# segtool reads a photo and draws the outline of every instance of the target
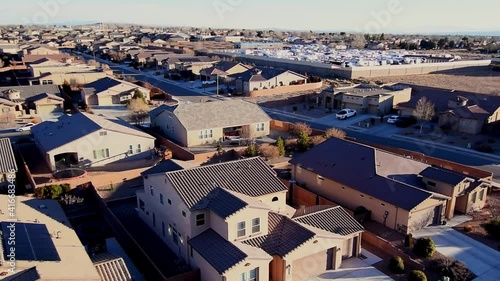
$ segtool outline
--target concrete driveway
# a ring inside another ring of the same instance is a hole
[[[348,259],[343,261],[341,266],[339,269],[332,271],[328,271],[320,275],[321,276],[314,277],[306,281],[324,281],[328,280],[349,281],[368,280],[383,281],[392,281],[393,279],[389,277],[372,266],[371,265],[376,263],[380,261],[381,259],[367,251],[363,249],[361,254],[366,257],[365,259],[355,258]]]
[[[493,249],[453,229],[448,225],[444,226],[431,226],[414,233],[414,238],[423,237],[431,237],[434,241],[436,245],[436,250],[448,257],[452,257],[460,261],[464,262],[473,273],[478,276],[475,280],[480,281],[495,281],[500,280],[500,252]]]

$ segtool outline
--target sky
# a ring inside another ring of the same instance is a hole
[[[113,23],[130,23],[146,25],[173,26],[187,26],[221,28],[270,29],[358,32],[363,33],[430,33],[487,32],[491,31],[500,32],[500,21],[497,14],[500,9],[499,0],[361,0],[228,0],[82,0],[4,0],[0,8],[0,24],[52,24],[108,22]]]

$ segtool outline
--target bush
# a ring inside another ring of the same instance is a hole
[[[280,156],[284,156],[286,151],[285,148],[285,143],[282,137],[279,137],[277,140],[276,145],[278,149],[279,155]]]
[[[405,246],[411,248],[413,248],[414,242],[412,235],[413,234],[407,234],[405,238]]]
[[[426,277],[425,273],[419,270],[412,270],[408,276],[408,280],[411,281],[427,281],[427,277]]]
[[[465,232],[470,232],[474,229],[473,228],[471,225],[467,224],[464,228]]]
[[[259,146],[259,154],[268,159],[272,159],[280,156],[280,153],[278,147],[268,144],[263,144]]]
[[[286,140],[285,141],[285,149],[289,151],[292,151],[297,149],[297,139],[288,139]]]
[[[322,136],[315,136],[311,137],[311,144],[314,146],[318,145],[325,141],[326,139]]]
[[[299,150],[304,151],[308,150],[310,146],[310,139],[308,134],[304,132],[302,132],[299,136],[299,137],[297,141],[297,145],[299,149]]]
[[[257,151],[255,145],[252,143],[248,145],[245,152],[246,156],[250,157],[254,157],[257,156]]]
[[[425,238],[420,238],[416,241],[413,249],[414,249],[415,254],[423,258],[426,258],[431,257],[434,253],[435,249],[435,245],[432,239],[428,237],[423,237]]]
[[[329,128],[325,133],[325,138],[328,139],[333,137],[343,139],[345,139],[346,135],[346,132],[340,129],[336,128]]]
[[[401,257],[397,256],[393,256],[390,261],[389,268],[392,272],[397,273],[403,273],[405,268],[404,263],[404,262]]]
[[[312,131],[312,130],[308,124],[304,123],[294,123],[296,124],[291,124],[289,128],[289,133],[295,136],[300,137],[300,135],[304,134],[311,135]]]
[[[485,226],[486,231],[493,237],[498,240],[500,240],[500,217],[497,216],[497,217],[492,218]]]
[[[447,276],[454,281],[466,281],[470,279],[473,275],[463,262],[461,262],[454,259],[445,257],[446,258],[435,259],[431,265],[432,270],[439,273],[443,276]]]
[[[49,199],[57,199],[59,198],[70,190],[70,188],[69,184],[64,184],[60,185],[55,185],[43,186],[38,188],[36,196],[40,198]]]

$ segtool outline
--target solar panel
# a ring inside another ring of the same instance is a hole
[[[9,228],[10,222],[1,222],[2,236],[2,240],[4,248],[4,256],[7,261],[8,259],[7,255],[10,253],[10,248],[14,248],[16,260],[39,261],[61,261],[46,225],[42,224],[26,223],[22,223],[14,222],[15,228]],[[9,239],[12,235],[12,230],[15,238],[15,245],[9,245]]]

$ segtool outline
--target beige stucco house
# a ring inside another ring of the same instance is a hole
[[[140,91],[144,96],[146,102],[150,100],[150,90],[132,83],[107,76],[88,84],[84,85],[81,91],[81,97],[83,102],[87,105],[104,106],[123,104],[132,99],[136,90]]]
[[[236,80],[236,91],[242,93],[247,93],[251,91],[255,91],[267,89],[272,89],[276,87],[294,85],[307,84],[307,77],[303,75],[287,70],[268,68],[253,68],[242,73],[234,74],[233,76]]]
[[[4,258],[11,253],[10,248],[2,247],[3,252],[0,256],[1,261],[0,266],[1,275],[0,280],[37,280],[44,281],[55,280],[100,281],[100,277],[90,258],[75,231],[70,227],[71,225],[62,208],[57,200],[38,199],[30,197],[16,196],[14,203],[16,212],[16,219],[13,223],[9,211],[0,212],[0,226],[2,230],[2,241],[5,246],[14,231],[15,239],[15,252],[14,273],[9,258]],[[5,206],[12,205],[12,199],[7,195],[0,195],[0,205]]]
[[[239,62],[227,61],[221,61],[212,67],[201,70],[200,75],[207,80],[216,80],[218,76],[220,79],[229,77],[229,76],[245,72],[252,68],[252,67]]]
[[[472,105],[470,106],[464,106],[448,110],[439,114],[439,126],[443,128],[461,133],[470,134],[480,134],[487,125],[500,121],[500,105],[495,112],[491,113],[476,105]]]
[[[181,167],[167,163],[160,169],[153,167],[153,172],[143,172],[144,190],[137,193],[139,215],[176,254],[192,267],[201,269],[201,281],[226,280],[270,280],[279,281],[304,280],[319,275],[327,270],[336,269],[341,265],[342,259],[359,255],[362,228],[342,207],[331,207],[297,212],[286,204],[286,195],[287,189],[265,162],[259,158],[252,158],[183,170]]]
[[[38,95],[30,97],[26,100],[26,106],[30,113],[31,114],[49,114],[59,112],[64,112],[64,99],[58,96],[51,94],[43,93]]]
[[[31,86],[18,86],[0,87],[0,112],[4,117],[21,116],[25,114],[45,114],[63,111],[63,105],[64,99],[60,96],[62,96],[60,88],[56,85],[33,85]]]
[[[270,117],[256,104],[241,100],[225,100],[223,101],[217,101],[201,103],[183,103],[173,106],[163,105],[149,112],[152,127],[159,127],[166,136],[181,145],[188,147],[206,144],[213,144],[231,137],[240,137],[245,139],[261,137],[269,135],[270,129]]]
[[[151,156],[155,138],[137,129],[121,119],[104,117],[85,113],[78,113],[73,115],[62,115],[56,122],[46,121],[35,126],[31,129],[36,144],[49,167],[53,170],[59,170],[72,167],[95,167],[104,166],[112,162],[143,159]]]
[[[308,190],[351,210],[363,206],[371,212],[372,219],[400,232],[407,233],[415,231],[430,224],[439,224],[446,218],[452,218],[455,212],[466,213],[484,206],[486,188],[490,185],[482,179],[471,177],[442,168],[433,166],[354,142],[333,138],[312,149],[303,155],[291,160],[293,180]],[[430,169],[436,173],[429,173]],[[433,180],[428,179],[432,175]]]

